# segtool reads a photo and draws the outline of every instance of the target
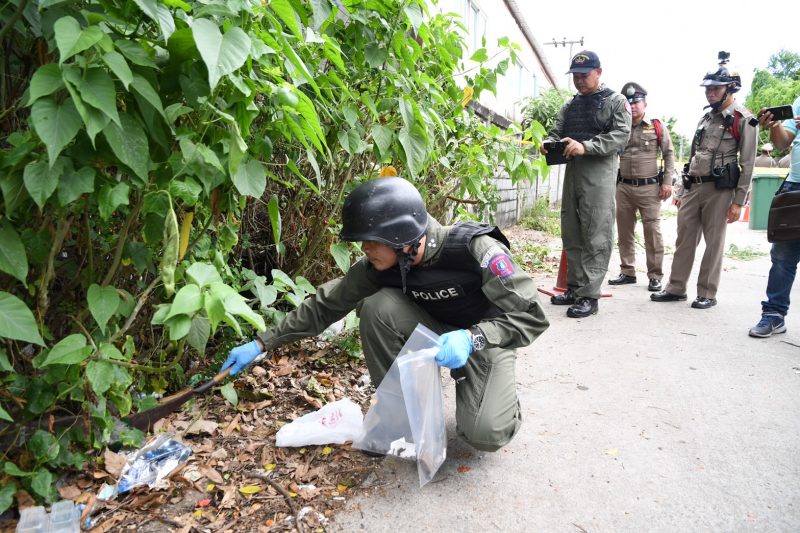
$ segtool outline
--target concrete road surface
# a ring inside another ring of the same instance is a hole
[[[449,440],[448,458],[433,481],[420,490],[415,463],[388,457],[368,494],[354,500],[327,526],[330,531],[421,532],[506,532],[733,531],[800,532],[800,290],[797,283],[792,295],[797,306],[787,319],[788,333],[765,339],[749,338],[746,331],[758,321],[770,263],[768,254],[747,262],[726,257],[717,306],[707,311],[688,307],[696,293],[691,279],[688,302],[656,303],[649,301],[643,255],[638,259],[639,283],[618,288],[606,286],[612,297],[601,300],[599,315],[579,320],[567,318],[563,307],[553,306],[541,295],[552,326],[535,344],[518,352],[518,389],[523,411],[522,431],[508,446],[493,454],[476,451],[455,437],[452,381],[444,377]],[[728,241],[742,249],[769,252],[764,232],[748,230],[746,222],[729,225]],[[674,246],[675,216],[663,220],[667,245]],[[608,278],[618,275],[618,257],[615,250]],[[554,277],[536,279],[541,286],[552,287]],[[669,272],[672,256],[665,258],[665,271]]]

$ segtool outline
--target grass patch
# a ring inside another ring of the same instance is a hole
[[[750,260],[767,255],[767,252],[759,251],[750,246],[744,247],[739,247],[732,243],[724,255],[729,258],[746,261],[746,260]]]
[[[550,250],[548,246],[537,243],[524,243],[516,247],[514,253],[514,258],[515,262],[524,268],[527,272],[542,271],[553,272],[553,262],[550,257]]]
[[[561,236],[560,211],[551,208],[547,197],[540,197],[533,206],[524,216],[520,222],[520,225],[525,228],[544,232],[550,235],[558,237]]]

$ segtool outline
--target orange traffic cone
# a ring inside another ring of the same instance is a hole
[[[550,296],[553,296],[567,291],[567,259],[566,252],[562,250],[557,277],[556,284],[551,291],[543,288],[538,288],[539,291]]]

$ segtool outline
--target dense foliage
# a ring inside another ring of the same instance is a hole
[[[457,21],[429,10],[424,0],[81,0],[12,0],[0,8],[0,128],[0,339],[0,438],[4,444],[0,477],[0,512],[10,506],[18,487],[46,500],[54,499],[54,470],[82,467],[91,453],[112,439],[132,444],[142,437],[135,430],[115,428],[117,419],[153,405],[152,395],[183,385],[212,345],[221,351],[236,338],[267,325],[315,290],[313,283],[350,264],[351,246],[336,240],[341,199],[359,182],[377,176],[383,165],[393,165],[425,193],[432,213],[446,220],[469,204],[479,206],[470,216],[487,216],[496,197],[492,177],[502,169],[515,180],[535,179],[542,169],[519,144],[505,140],[522,134],[517,128],[503,132],[476,119],[468,101],[495,87],[496,80],[515,59],[515,45],[501,38],[506,57],[493,69],[484,65],[488,55],[482,47],[471,58],[478,64],[458,87],[453,76],[463,69],[463,44]],[[538,144],[544,130],[536,123],[525,138]]]
[[[768,68],[761,70],[756,70],[748,97],[745,101],[745,106],[756,114],[761,108],[785,105],[790,105],[800,94],[800,54],[785,50],[781,50],[769,58]],[[769,141],[769,131],[760,131],[759,146]],[[776,150],[772,156],[784,156],[785,151]]]

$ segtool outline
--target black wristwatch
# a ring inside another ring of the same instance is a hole
[[[472,335],[472,344],[474,351],[478,351],[483,349],[487,346],[487,341],[485,336],[482,331],[477,325],[474,325],[468,328],[468,330]]]

